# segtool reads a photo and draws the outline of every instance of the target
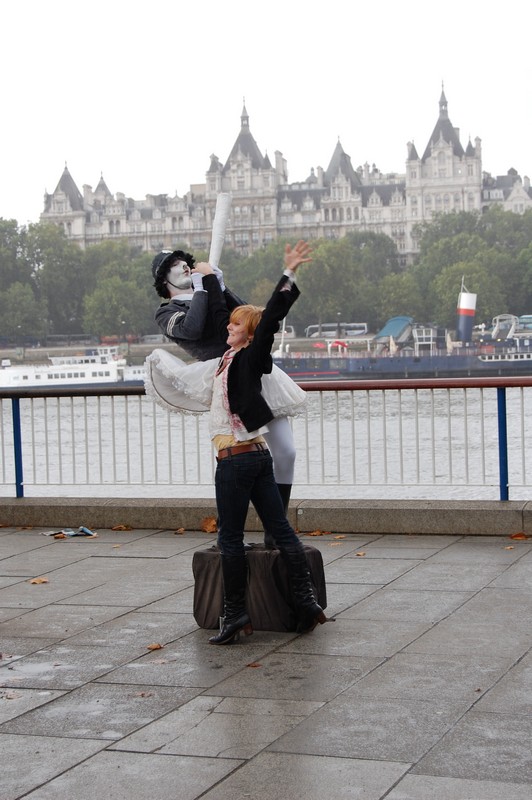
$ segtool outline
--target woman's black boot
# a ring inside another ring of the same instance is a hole
[[[309,633],[318,625],[327,622],[327,618],[322,608],[316,601],[306,558],[304,553],[283,551],[282,555],[288,568],[289,576],[298,622],[296,629],[298,633]]]
[[[230,644],[238,640],[241,631],[250,636],[253,632],[250,618],[245,609],[245,595],[247,580],[247,564],[245,556],[231,556],[227,557],[222,555],[221,560],[224,590],[224,616],[220,633],[208,639],[210,643],[216,645],[223,645]]]
[[[291,494],[292,484],[277,484],[283,504],[285,515],[288,515],[289,502]],[[265,530],[264,537],[264,542],[266,549],[277,549],[277,546],[273,537],[270,532]]]

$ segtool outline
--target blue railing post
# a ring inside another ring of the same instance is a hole
[[[16,497],[20,498],[24,496],[23,474],[22,445],[21,425],[20,410],[20,398],[15,396],[12,400],[13,438],[14,448],[15,475],[16,491]]]
[[[499,472],[500,500],[505,501],[509,500],[508,453],[507,423],[506,404],[506,387],[497,387],[498,426],[499,462]]]

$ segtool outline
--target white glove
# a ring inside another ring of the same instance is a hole
[[[223,274],[222,270],[219,269],[219,267],[211,265],[214,273],[216,276],[220,285],[222,291],[225,291],[225,284],[223,278]]]
[[[203,275],[200,273],[192,272],[191,277],[192,285],[194,292],[199,291],[204,291],[203,282]]]

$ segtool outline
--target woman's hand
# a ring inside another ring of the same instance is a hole
[[[210,264],[203,262],[199,262],[194,265],[194,271],[203,275],[214,274],[214,271]]]
[[[285,268],[295,272],[300,265],[300,264],[312,261],[312,258],[310,257],[311,249],[309,244],[303,240],[299,240],[293,248],[292,248],[290,244],[286,244],[285,249],[284,262]]]

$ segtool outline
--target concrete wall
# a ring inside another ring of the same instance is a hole
[[[293,501],[290,506],[289,517],[291,524],[301,532],[319,531],[345,533],[495,535],[510,535],[521,532],[532,536],[532,502],[520,501],[441,501],[419,500],[404,501],[360,500],[308,500]],[[170,529],[201,530],[205,521],[216,517],[216,508],[214,499],[160,499],[156,500],[101,498],[92,499],[38,498],[2,499],[0,503],[0,525],[11,527],[33,526],[59,530],[64,527],[76,528],[82,525],[94,530],[126,525],[138,529]],[[246,528],[251,532],[263,530],[256,514],[252,508],[248,516]]]

